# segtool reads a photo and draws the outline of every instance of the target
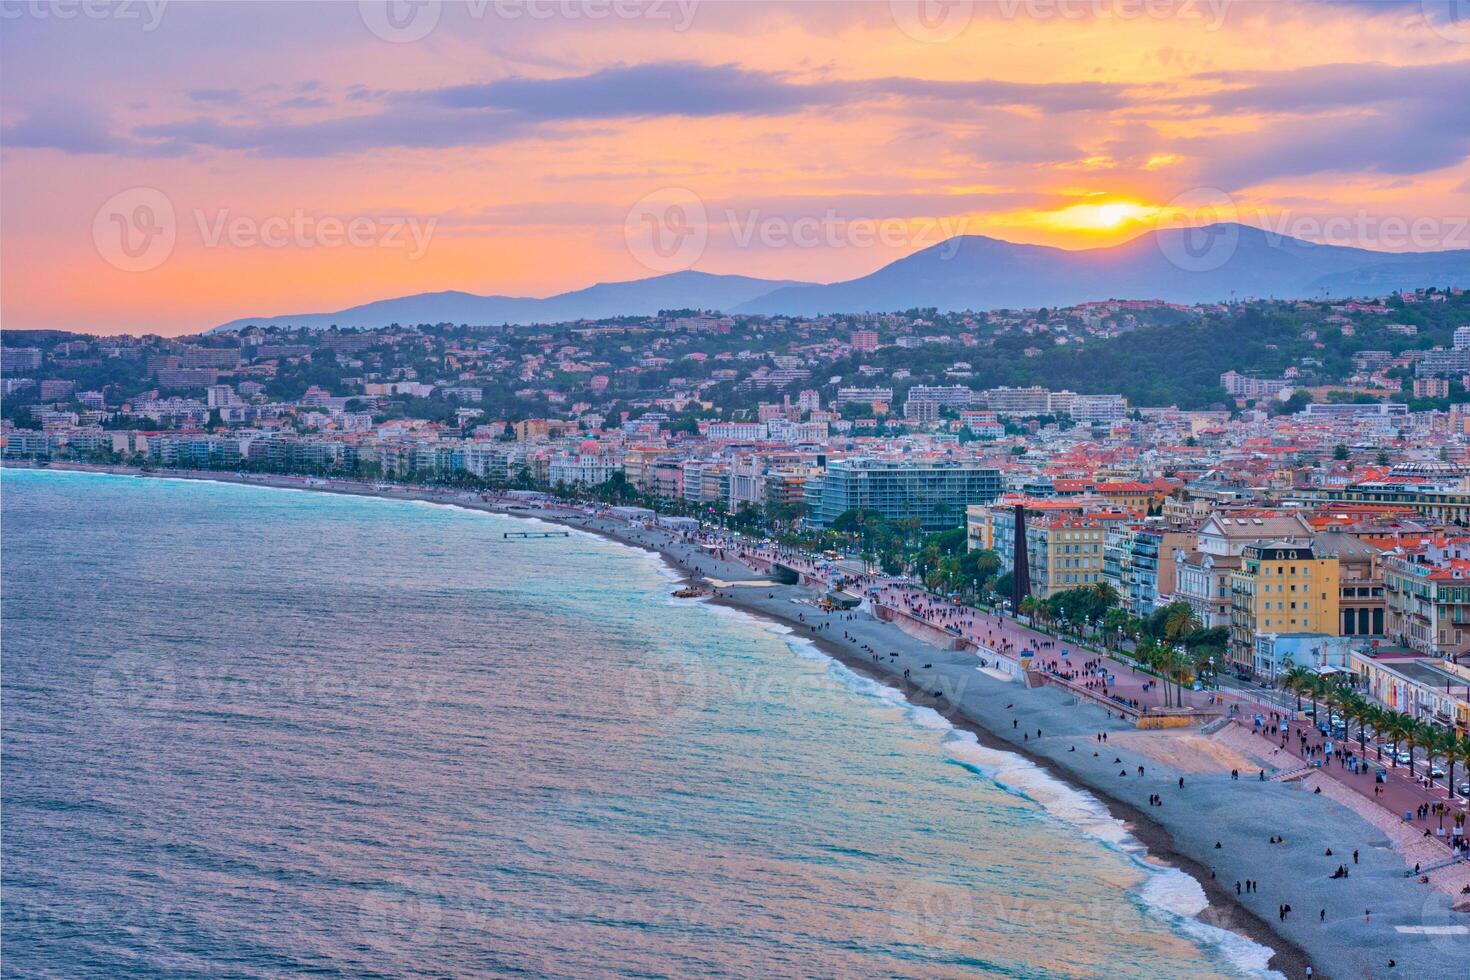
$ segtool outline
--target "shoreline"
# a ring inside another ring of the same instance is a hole
[[[973,734],[980,746],[1020,757],[1065,786],[1094,797],[1145,850],[1146,856],[1159,864],[1179,870],[1199,883],[1209,905],[1193,918],[1207,925],[1240,935],[1272,951],[1268,967],[1290,977],[1306,977],[1305,967],[1314,960],[1299,945],[1274,930],[1266,921],[1240,903],[1210,871],[1206,865],[1179,850],[1168,830],[1148,816],[1144,811],[1096,785],[1087,784],[1049,758],[1008,742],[975,718],[937,702],[931,694],[900,674],[874,669],[873,663],[826,635],[802,633],[805,622],[745,603],[712,587],[703,601],[733,609],[759,620],[790,628],[792,635],[811,642],[818,650],[858,675],[897,689],[909,704],[934,708],[956,729]],[[707,584],[707,579],[669,550],[630,540],[607,529],[587,527],[574,520],[548,515],[523,515],[516,513],[505,516],[524,516],[586,531],[607,540],[660,556],[679,576],[679,585]]]
[[[661,529],[637,530],[577,511],[511,510],[503,503],[455,498],[463,490],[317,483],[271,475],[243,479],[230,472],[161,470],[146,473],[133,467],[80,464],[54,464],[48,468],[126,476],[241,484],[403,500],[414,500],[544,522],[581,531],[659,556],[679,578],[677,585],[700,584],[712,590],[707,601],[786,628],[856,674],[898,689],[911,705],[935,708],[955,729],[971,733],[982,747],[1015,755],[1064,785],[1094,798],[1147,851],[1144,860],[1179,870],[1199,883],[1208,904],[1192,919],[1243,937],[1270,950],[1269,967],[1291,977],[1303,977],[1308,963],[1314,966],[1316,976],[1348,975],[1367,966],[1329,971],[1328,965],[1340,951],[1332,934],[1322,934],[1322,946],[1312,955],[1306,946],[1276,927],[1231,891],[1225,879],[1217,879],[1207,857],[1201,857],[1199,842],[1182,841],[1165,823],[1104,784],[1111,781],[1082,772],[1074,765],[1082,756],[1064,760],[1046,755],[1037,743],[1015,742],[990,725],[983,713],[939,697],[900,674],[902,663],[874,662],[861,654],[857,635],[841,641],[797,616],[786,591],[810,592],[799,586],[770,586],[770,592],[783,591],[784,605],[767,601],[768,587],[759,587],[760,596],[737,594],[746,590],[713,584],[696,556],[714,565],[714,557]],[[939,651],[889,624],[871,620],[884,645],[925,649],[923,659],[935,661],[962,656]],[[1235,847],[1250,840],[1245,828],[1220,826],[1212,832]],[[1168,769],[1149,756],[1118,750],[1129,766],[1141,760],[1152,768]],[[991,681],[1008,689],[1017,703],[1039,693],[1014,684]],[[1135,731],[1134,726],[1117,723],[1102,730]],[[1068,711],[1075,719],[1088,709],[1074,704]],[[812,605],[801,609],[815,620],[819,614]],[[1074,731],[1071,741],[1090,737]],[[1381,846],[1364,839],[1364,849]],[[1347,810],[1352,820],[1363,821],[1360,816]],[[1047,716],[1048,728],[1055,729],[1054,719]]]

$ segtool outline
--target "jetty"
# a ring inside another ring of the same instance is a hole
[[[570,536],[570,532],[566,531],[542,531],[538,532],[503,532],[504,539],[531,539],[554,538],[565,538]]]

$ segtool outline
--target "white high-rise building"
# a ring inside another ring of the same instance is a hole
[[[207,406],[211,409],[234,407],[242,404],[241,400],[234,390],[228,385],[212,385],[207,388]]]

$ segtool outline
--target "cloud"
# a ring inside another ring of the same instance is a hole
[[[503,109],[541,120],[596,119],[657,116],[784,115],[808,107],[849,101],[849,89],[839,83],[806,84],[791,82],[780,74],[749,70],[730,65],[707,66],[688,62],[666,62],[604,69],[587,75],[539,80],[515,76],[480,85],[461,85],[413,94],[414,99],[451,109]]]
[[[340,108],[340,115],[303,124],[263,116],[256,121],[226,122],[208,114],[135,127],[128,141],[113,141],[118,152],[153,152],[152,147],[191,147],[246,152],[263,156],[320,156],[370,151],[381,148],[435,148],[496,145],[512,139],[563,136],[555,124],[660,117],[785,116],[808,110],[869,104],[915,111],[915,105],[945,106],[948,117],[1004,106],[1063,113],[1124,105],[1122,88],[1100,83],[1028,83],[987,80],[945,82],[899,77],[860,80],[798,81],[784,73],[677,61],[604,68],[587,74],[555,78],[509,77],[486,83],[387,92],[354,85],[345,92],[342,104],[369,108],[365,113]],[[238,91],[201,89],[190,92],[193,101],[233,106],[240,101]],[[335,104],[321,94],[284,99],[273,108],[329,109]],[[58,148],[105,145],[74,138]]]
[[[1457,101],[1455,94],[1470,92],[1470,61],[1412,66],[1395,66],[1378,63],[1321,65],[1282,71],[1227,71],[1198,74],[1195,79],[1235,86],[1206,98],[1207,105],[1217,113],[1257,112],[1272,113],[1299,113],[1367,107],[1395,101]]]
[[[0,129],[0,143],[12,148],[51,149],[71,154],[91,154],[119,152],[124,144],[112,134],[106,116],[90,105],[72,99],[54,98],[30,107],[23,118]]]
[[[228,104],[238,104],[242,99],[242,93],[237,89],[201,88],[188,90],[187,94],[190,99],[197,102]]]
[[[1274,72],[1219,72],[1196,77],[1239,86],[1206,98],[1211,109],[1218,113],[1293,117],[1266,122],[1253,132],[1182,141],[1180,150],[1200,160],[1203,181],[1230,191],[1276,178],[1337,172],[1415,175],[1454,166],[1470,155],[1470,101],[1455,94],[1470,91],[1470,62],[1419,66],[1329,65]]]
[[[908,78],[887,78],[860,84],[874,93],[916,99],[968,104],[985,107],[1022,106],[1052,112],[1070,112],[1115,109],[1128,105],[1125,86],[1108,83],[1031,83],[990,80],[958,81],[938,81]]]

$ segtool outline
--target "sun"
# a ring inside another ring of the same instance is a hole
[[[1096,221],[1098,226],[1104,228],[1114,228],[1128,220],[1135,220],[1142,209],[1135,205],[1123,202],[1116,202],[1097,206]]]
[[[1077,204],[1038,215],[1039,222],[1056,229],[1075,232],[1107,232],[1116,230],[1126,225],[1154,220],[1158,213],[1158,208],[1126,200],[1112,200],[1095,203]]]

